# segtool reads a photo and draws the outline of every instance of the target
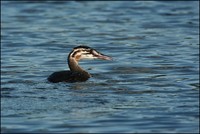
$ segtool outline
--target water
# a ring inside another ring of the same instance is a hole
[[[33,1],[29,2],[15,2],[3,1],[1,8],[1,103],[1,132],[99,132],[132,132],[136,133],[149,132],[188,132],[195,133],[199,132],[199,5],[198,1],[189,2],[179,1],[175,2],[143,1],[138,1],[134,2],[126,1],[107,2],[103,1],[97,2],[77,2],[73,1],[67,2],[37,2]],[[103,61],[99,60],[91,61],[81,61],[80,65],[94,76],[86,82],[80,83],[50,83],[45,79],[53,72],[68,69],[66,61],[68,53],[78,44],[83,44],[92,47],[105,54],[113,57],[114,61]]]

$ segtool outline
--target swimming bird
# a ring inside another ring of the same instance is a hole
[[[51,82],[55,83],[60,82],[83,82],[88,80],[91,76],[90,74],[79,66],[78,62],[83,59],[97,59],[108,60],[112,60],[112,58],[103,54],[92,48],[87,46],[78,46],[74,48],[73,49],[69,54],[68,57],[68,65],[70,69],[71,70],[60,71],[52,73],[48,78],[48,81]]]

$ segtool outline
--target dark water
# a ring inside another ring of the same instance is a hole
[[[116,132],[187,132],[195,133],[199,131],[199,15],[199,1],[187,2],[182,1],[176,2],[141,1],[131,2],[123,2],[121,1],[109,2],[102,1],[98,2],[77,2],[73,1],[67,2],[15,2],[3,1],[1,8],[1,132]],[[80,83],[60,83],[54,84],[47,82],[46,78],[53,72],[68,69],[66,61],[68,53],[78,44],[83,44],[92,47],[105,54],[113,57],[114,61],[83,61],[79,64],[94,76],[86,82]]]

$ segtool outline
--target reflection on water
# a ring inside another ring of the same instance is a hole
[[[75,1],[65,2],[52,2],[48,1],[40,2],[36,1],[22,2],[10,2],[2,2],[1,63],[1,132],[96,132],[180,132],[190,132],[194,133],[199,131],[199,37],[199,17],[198,6],[199,2],[171,2],[145,1],[127,2],[119,1],[112,3],[103,1],[95,2],[79,2]],[[93,75],[87,82],[78,83],[50,83],[45,79],[53,72],[68,69],[66,60],[69,52],[78,44],[83,44],[94,48],[101,52],[113,57],[114,61],[81,61],[80,65]]]

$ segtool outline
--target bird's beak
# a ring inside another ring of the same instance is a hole
[[[97,55],[95,56],[99,59],[106,60],[112,60],[112,58],[108,56],[104,55],[100,53]]]

